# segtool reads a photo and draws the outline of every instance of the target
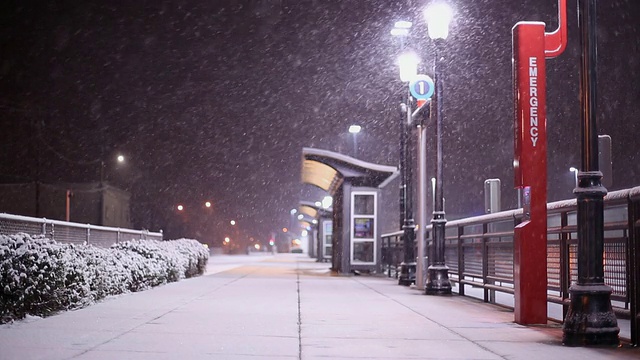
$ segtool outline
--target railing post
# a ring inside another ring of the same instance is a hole
[[[635,195],[631,195],[628,200],[628,238],[627,255],[628,272],[627,289],[630,301],[630,320],[631,326],[630,337],[631,343],[635,346],[640,345],[640,276],[640,268],[639,264],[640,250],[640,193]]]
[[[488,262],[488,257],[487,240],[486,236],[488,227],[486,223],[482,223],[481,245],[482,267],[483,285],[485,285],[489,282],[487,281],[489,267]],[[484,287],[483,288],[484,298],[484,302],[491,302],[491,291]]]
[[[568,304],[566,302],[569,297],[569,288],[571,284],[570,251],[569,233],[565,230],[568,225],[568,215],[566,211],[564,211],[560,214],[561,224],[561,232],[559,253],[560,259],[559,258],[560,284],[560,295],[562,300],[563,314],[562,318],[565,318],[569,308]]]
[[[463,241],[462,237],[464,234],[464,226],[457,225],[458,232],[457,230],[458,236],[457,242],[458,254],[458,278],[459,292],[458,290],[459,295],[464,296],[465,294],[463,281],[464,277],[464,255],[463,250],[464,252]]]
[[[86,237],[86,244],[89,244],[90,242],[90,232],[91,232],[89,227],[87,228]]]

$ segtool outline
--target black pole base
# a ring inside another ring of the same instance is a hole
[[[449,268],[446,266],[430,266],[427,270],[427,278],[425,288],[425,295],[450,295],[452,291],[451,283],[448,276],[448,272]]]
[[[619,339],[618,335],[620,330],[617,324],[617,319],[612,309],[610,297],[612,292],[611,288],[603,284],[585,285],[580,285],[574,284],[569,289],[571,298],[569,310],[566,316],[563,327],[563,344],[569,346],[610,346],[615,347],[619,346]]]
[[[411,284],[415,284],[416,280],[416,273],[417,263],[413,262],[408,263],[402,262],[400,265],[400,274],[398,278],[398,285],[406,286],[410,286]]]

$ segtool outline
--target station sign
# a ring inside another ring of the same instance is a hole
[[[430,99],[433,94],[435,89],[434,82],[429,76],[425,75],[417,75],[409,84],[410,93],[415,99],[420,100],[426,100]]]

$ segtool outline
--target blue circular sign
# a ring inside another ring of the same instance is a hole
[[[419,99],[426,100],[430,99],[434,92],[434,82],[429,76],[425,75],[417,75],[409,84],[410,93],[414,98]]]

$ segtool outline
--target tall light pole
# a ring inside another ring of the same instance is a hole
[[[362,127],[359,125],[350,125],[348,129],[349,133],[353,134],[353,156],[356,157],[357,155],[357,134],[361,131]]]
[[[403,261],[400,265],[400,274],[398,280],[399,285],[409,286],[416,281],[416,269],[417,265],[414,252],[415,232],[415,223],[413,212],[412,170],[409,164],[411,141],[410,133],[412,120],[412,99],[408,87],[405,87],[407,94],[401,96],[406,98],[405,103],[401,97],[400,112],[400,164],[401,176],[400,199],[402,219],[403,241],[403,250],[404,256]],[[398,61],[400,72],[400,79],[405,85],[417,76],[417,68],[419,61],[418,56],[411,52],[407,52],[400,55]],[[401,39],[401,47],[404,47],[404,38],[408,33],[411,23],[404,21],[396,23],[394,30],[407,30],[406,35],[398,35]]]
[[[581,170],[578,174],[578,186],[574,191],[577,198],[578,211],[577,215],[578,235],[578,280],[570,288],[570,305],[563,326],[563,343],[570,346],[587,345],[602,345],[615,346],[619,344],[617,319],[612,309],[611,300],[612,289],[604,283],[604,197],[608,191],[602,184],[602,173],[599,169],[598,152],[598,139],[596,121],[597,79],[596,74],[597,50],[596,21],[596,0],[578,0],[579,31],[581,48],[580,80],[581,110]]]
[[[442,58],[441,56],[445,40],[448,36],[450,22],[452,18],[452,10],[446,3],[436,2],[428,6],[424,12],[428,28],[428,34],[435,46],[435,58],[434,71],[435,93],[434,100],[431,104],[435,106],[436,122],[436,168],[435,203],[432,222],[433,242],[432,259],[427,271],[427,279],[425,287],[425,295],[442,295],[451,294],[451,285],[448,275],[448,268],[445,263],[445,228],[446,222],[444,209],[443,182],[442,125],[443,82],[440,74]]]

